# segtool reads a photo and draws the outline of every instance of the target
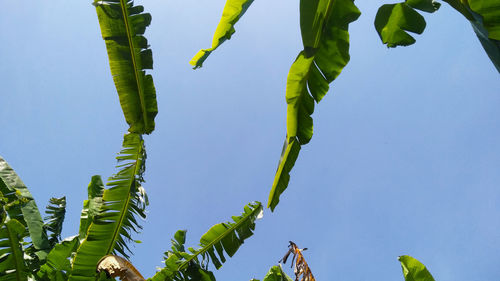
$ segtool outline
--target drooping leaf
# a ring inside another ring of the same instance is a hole
[[[10,219],[0,229],[0,280],[5,280],[26,281],[28,277],[28,269],[24,259],[24,252],[21,243],[26,231],[25,226],[16,219]]]
[[[194,66],[194,69],[202,67],[203,62],[207,59],[211,52],[218,48],[223,42],[230,39],[232,35],[235,31],[234,26],[238,20],[242,17],[249,7],[252,4],[253,0],[227,0],[227,1],[223,10],[222,16],[214,34],[211,48],[201,50],[194,56],[190,62],[190,64]]]
[[[84,201],[84,206],[81,213],[79,235],[80,243],[86,238],[88,229],[91,224],[99,213],[102,205],[102,198],[104,190],[104,185],[100,176],[95,174],[91,179],[91,181],[88,186],[88,199]]]
[[[404,255],[399,257],[398,259],[401,263],[402,268],[405,281],[435,281],[431,274],[423,264],[416,259],[408,255]]]
[[[255,228],[255,221],[262,216],[262,205],[259,201],[254,203],[250,203],[244,207],[244,212],[239,216],[232,216],[233,221],[214,225],[200,239],[200,249],[196,250],[189,248],[190,253],[184,252],[184,246],[186,231],[184,230],[178,231],[175,235],[175,240],[172,240],[172,250],[165,253],[165,267],[148,280],[155,281],[174,280],[178,281],[183,280],[192,280],[215,281],[213,274],[208,269],[209,260],[218,270],[226,260],[225,253],[231,258],[248,237],[253,236],[253,231]]]
[[[51,233],[49,237],[49,241],[51,248],[60,241],[61,237],[62,228],[65,216],[66,210],[66,197],[59,198],[51,198],[47,207],[46,214],[48,215],[45,219],[44,227],[47,231]]]
[[[103,256],[116,253],[128,257],[125,251],[130,251],[126,243],[132,240],[130,232],[136,232],[143,227],[138,224],[137,217],[145,218],[145,208],[148,203],[146,194],[142,186],[146,155],[141,135],[130,133],[124,136],[123,149],[117,157],[118,163],[117,168],[119,172],[108,180],[107,187],[103,194],[101,212],[95,217],[88,230],[86,238],[79,247],[73,262],[70,280],[94,280],[96,264]]]
[[[329,84],[333,82],[347,64],[350,58],[349,53],[349,40],[348,25],[359,17],[360,13],[352,0],[300,0],[300,23],[304,50],[300,52],[290,69],[287,80],[286,92],[287,110],[287,138],[269,198],[268,205],[273,211],[279,200],[280,194],[286,189],[289,178],[289,173],[297,157],[298,151],[297,145],[303,145],[309,142],[313,133],[313,121],[311,117],[314,110],[314,102],[318,102],[325,96],[329,89]]]
[[[152,76],[145,73],[145,69],[152,69],[153,65],[152,52],[149,48],[147,40],[143,35],[146,28],[151,22],[151,15],[143,12],[144,8],[140,6],[135,6],[132,0],[94,0],[101,30],[102,36],[106,44],[112,76],[118,93],[120,102],[126,121],[130,126],[129,131],[133,133],[148,134],[154,130],[154,119],[158,111],[155,91]]]
[[[487,54],[499,73],[500,73],[500,6],[496,1],[484,0],[471,0],[466,2],[455,0],[444,0],[451,6],[462,14],[471,22],[473,29]]]
[[[301,146],[296,138],[291,139],[289,144],[289,138],[286,138],[281,155],[278,167],[269,197],[267,207],[273,211],[279,202],[279,198],[281,194],[287,188],[289,181],[290,177],[290,173],[299,154]]]
[[[430,13],[437,11],[441,4],[432,0],[405,0],[407,1],[395,4],[386,4],[380,7],[375,18],[375,27],[383,43],[389,47],[406,46],[414,44],[415,40],[407,31],[420,34],[425,30],[426,24],[425,19],[414,9],[416,9]]]
[[[410,6],[405,3],[399,3],[395,4],[386,4],[380,7],[377,13],[375,21],[375,27],[383,43],[390,47],[403,46],[407,46],[415,43],[415,40],[407,31],[419,34],[423,32],[426,26],[425,19],[416,11]]]
[[[488,38],[493,40],[500,41],[500,3],[495,0],[469,0],[467,2],[471,10],[475,13],[481,16],[481,21],[483,27],[487,30]]]
[[[19,177],[6,161],[0,156],[0,191],[8,203],[18,202],[7,209],[6,211],[10,219],[14,219],[26,226],[31,240],[30,253],[36,255],[40,262],[44,260],[49,250],[50,246],[47,235],[43,226],[44,224],[40,213],[33,197],[27,188]]]
[[[50,251],[47,257],[46,263],[41,266],[39,271],[37,275],[41,280],[54,281],[59,281],[68,280],[68,276],[71,271],[71,265],[69,259],[72,255],[77,249],[79,245],[79,236],[73,236],[62,241],[58,244]]]

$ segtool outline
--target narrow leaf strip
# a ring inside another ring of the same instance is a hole
[[[297,157],[299,149],[294,145],[303,145],[309,142],[313,134],[313,121],[311,116],[314,110],[314,102],[318,103],[325,96],[329,89],[329,84],[333,82],[347,64],[350,58],[349,51],[349,40],[348,25],[359,17],[360,13],[352,0],[302,0],[300,7],[300,21],[304,50],[300,52],[290,69],[287,80],[286,91],[287,113],[287,138],[285,142],[289,148],[283,150],[277,171],[269,197],[268,205],[273,211],[279,201],[280,194],[286,189],[289,179],[289,173]]]
[[[119,169],[118,173],[110,178],[107,185],[109,187],[104,192],[103,197],[102,210],[89,227],[86,238],[80,246],[74,259],[72,273],[69,280],[94,280],[95,276],[95,267],[100,258],[113,253],[118,253],[128,257],[126,253],[129,249],[126,243],[131,240],[131,232],[136,232],[143,227],[138,224],[136,216],[145,218],[145,208],[148,203],[145,192],[141,185],[143,178],[146,157],[142,137],[138,134],[131,133],[124,136],[123,149],[117,157],[118,163],[117,168]]]
[[[145,69],[152,69],[153,65],[152,52],[149,48],[147,40],[143,35],[146,28],[151,22],[151,14],[141,12],[145,9],[141,6],[134,6],[131,0],[109,0],[99,1],[94,1],[103,39],[106,44],[111,72],[119,97],[120,102],[126,121],[130,126],[129,131],[134,133],[149,134],[154,130],[154,119],[158,111],[155,91],[152,76],[145,73]]]
[[[86,238],[88,229],[99,213],[102,205],[102,198],[104,189],[104,185],[100,176],[95,174],[91,179],[91,181],[88,186],[88,199],[84,201],[84,205],[81,213],[80,222],[79,235],[80,243]]]
[[[400,260],[405,281],[435,281],[431,274],[423,264],[416,259],[407,255],[398,257],[399,262]]]
[[[46,214],[48,215],[45,219],[46,221],[44,227],[48,232],[52,232],[49,238],[50,247],[52,248],[60,241],[61,237],[62,228],[65,217],[66,209],[66,197],[62,197],[60,198],[51,198],[47,207]]]
[[[238,20],[242,17],[249,7],[252,4],[253,0],[227,0],[227,1],[223,10],[222,16],[214,34],[211,48],[207,49],[202,49],[194,56],[190,62],[190,64],[194,66],[194,69],[200,68],[211,52],[218,48],[223,42],[230,39],[232,35],[235,31],[234,26]]]
[[[271,191],[269,196],[268,203],[267,207],[273,211],[279,202],[279,197],[283,191],[287,188],[289,181],[290,177],[290,173],[292,169],[299,154],[301,148],[296,138],[292,138],[289,144],[289,138],[286,137],[282,152],[278,167],[273,183]]]

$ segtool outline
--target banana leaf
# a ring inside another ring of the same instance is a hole
[[[0,280],[11,281],[9,280],[24,281],[28,280],[29,272],[24,260],[24,251],[21,243],[24,237],[26,237],[26,227],[16,219],[9,219],[0,229]]]
[[[131,251],[126,243],[132,241],[131,232],[138,232],[142,227],[138,224],[137,217],[145,218],[145,208],[148,204],[147,196],[142,186],[146,156],[142,137],[138,134],[129,133],[124,136],[123,148],[117,157],[118,163],[117,168],[119,172],[108,180],[107,187],[103,194],[101,211],[94,219],[87,232],[87,236],[78,249],[72,265],[72,271],[69,280],[94,280],[96,276],[95,269],[97,263],[103,256],[118,253],[128,258],[126,251]]]
[[[423,264],[416,259],[407,255],[405,255],[398,258],[401,264],[405,281],[435,281],[431,274]]]
[[[359,17],[360,13],[352,0],[300,0],[300,25],[304,50],[300,52],[290,69],[287,80],[286,92],[287,110],[287,126],[286,147],[282,152],[278,168],[268,200],[268,206],[273,211],[279,201],[280,194],[286,189],[289,178],[289,173],[293,166],[297,157],[298,149],[294,146],[307,144],[311,139],[313,132],[313,121],[311,116],[314,110],[314,103],[320,101],[325,96],[329,89],[329,84],[333,82],[347,64],[350,58],[349,53],[349,40],[348,25]]]
[[[42,262],[50,249],[50,246],[47,234],[44,228],[44,224],[41,215],[33,197],[27,188],[19,177],[6,161],[0,156],[0,190],[1,191],[8,204],[16,201],[20,204],[14,204],[6,210],[9,218],[16,220],[27,228],[31,241],[29,254],[36,255],[36,258]]]
[[[227,1],[223,10],[222,17],[216,29],[215,33],[213,37],[212,44],[211,48],[201,50],[194,56],[190,62],[190,64],[194,66],[194,70],[195,69],[202,67],[203,62],[207,59],[211,52],[218,48],[223,42],[230,39],[232,35],[235,31],[234,26],[238,20],[242,17],[249,7],[252,4],[253,0],[227,0]]]
[[[153,68],[152,52],[144,35],[146,27],[151,23],[151,14],[143,13],[144,7],[134,5],[133,1],[121,0],[111,0],[99,1],[95,0],[93,3],[96,9],[102,35],[106,44],[111,72],[118,94],[121,106],[126,120],[130,127],[129,131],[133,133],[148,134],[152,132],[155,126],[154,119],[158,111],[154,83],[151,75],[146,74],[145,70]]]
[[[98,215],[100,211],[102,204],[102,198],[104,190],[104,185],[100,176],[95,174],[91,179],[91,181],[88,186],[88,199],[84,201],[83,208],[81,213],[80,222],[79,234],[80,244],[86,238],[88,230],[91,224]]]
[[[262,217],[262,205],[259,201],[254,203],[250,203],[244,207],[244,212],[239,216],[232,216],[233,221],[214,225],[200,239],[200,248],[196,250],[189,248],[190,253],[184,251],[184,247],[186,231],[184,230],[177,231],[172,242],[172,250],[165,253],[165,267],[148,280],[155,281],[173,280],[177,281],[184,280],[192,280],[215,281],[213,274],[208,269],[208,263],[211,262],[218,270],[226,260],[225,253],[231,258],[248,237],[253,235],[256,220]]]
[[[49,201],[49,205],[47,206],[46,213],[48,215],[45,219],[44,229],[46,229],[47,233],[51,233],[49,237],[49,243],[52,249],[60,240],[61,236],[62,228],[65,217],[66,209],[66,197],[62,197],[60,198],[51,198]]]
[[[37,275],[40,280],[55,281],[59,281],[68,280],[68,275],[71,270],[71,266],[69,258],[75,253],[79,245],[79,236],[73,236],[62,241],[56,245],[49,253],[47,257],[46,263],[42,265],[37,273]]]

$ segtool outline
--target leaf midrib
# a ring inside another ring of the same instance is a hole
[[[182,270],[184,268],[183,267],[187,266],[189,262],[202,253],[205,252],[214,245],[221,240],[230,233],[239,227],[242,223],[247,221],[251,215],[255,212],[261,207],[261,203],[258,203],[256,207],[246,216],[229,228],[222,234],[220,235],[207,245],[199,250],[195,253],[188,259],[187,259],[178,267],[178,271]]]
[[[143,141],[141,140],[139,144],[140,146],[139,150],[135,159],[135,165],[134,172],[132,176],[131,182],[129,186],[129,191],[126,199],[126,203],[122,209],[121,213],[120,211],[120,216],[117,225],[113,234],[111,242],[106,252],[106,255],[110,254],[114,247],[117,240],[118,239],[121,227],[122,224],[125,219],[129,204],[130,204],[131,195],[130,191],[133,183],[134,185],[135,183],[135,176],[137,173],[139,166],[139,159],[141,158],[143,150],[143,144],[142,146]]]
[[[146,112],[146,108],[144,99],[144,95],[143,88],[141,87],[139,71],[138,71],[136,55],[135,54],[135,50],[133,42],[132,33],[130,24],[128,20],[129,18],[126,0],[120,0],[120,6],[122,10],[122,14],[124,23],[125,23],[128,42],[133,66],[134,70],[134,74],[140,102],[142,110],[142,114],[144,122],[144,129],[145,131],[148,123],[149,123]]]

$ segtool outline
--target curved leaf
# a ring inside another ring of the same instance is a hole
[[[232,35],[235,31],[234,26],[236,23],[243,15],[249,7],[252,4],[253,0],[227,0],[227,1],[223,10],[222,16],[214,34],[211,48],[207,49],[202,49],[191,59],[190,64],[194,66],[194,69],[200,68],[211,52],[218,48],[223,42],[230,39]]]
[[[146,28],[151,22],[151,14],[143,12],[143,6],[133,6],[133,1],[127,0],[106,0],[102,1],[94,0],[101,30],[102,36],[106,44],[112,76],[118,93],[120,102],[126,121],[130,126],[129,131],[133,133],[148,134],[154,130],[154,119],[158,111],[155,91],[152,76],[145,74],[145,69],[152,69],[153,65],[152,53],[148,45],[147,40],[143,35]]]
[[[16,219],[11,219],[4,224],[0,230],[0,280],[10,280],[25,281],[28,277],[28,270],[24,261],[24,252],[21,243],[24,236],[25,238],[25,226]]]
[[[232,257],[247,238],[253,235],[256,220],[261,218],[263,210],[261,202],[250,203],[244,207],[244,212],[239,216],[232,216],[233,222],[220,223],[213,226],[201,237],[200,242],[201,249],[195,250],[190,248],[190,253],[184,252],[185,230],[178,231],[175,235],[175,240],[172,240],[172,251],[166,252],[165,267],[148,280],[156,281],[171,280],[191,280],[216,281],[212,274],[208,269],[208,261],[210,261],[218,270],[226,260],[224,254]],[[203,261],[201,263],[198,257],[202,257]]]
[[[425,266],[416,259],[410,256],[405,255],[398,258],[401,263],[402,268],[404,277],[406,281],[435,281],[430,273]]]
[[[37,255],[39,260],[43,261],[50,247],[47,235],[43,226],[43,220],[33,197],[22,181],[6,161],[0,156],[0,190],[7,201],[7,203],[11,203],[15,201],[19,202],[6,210],[10,219],[15,219],[26,227],[27,227],[33,248],[32,252]]]
[[[49,242],[51,246],[51,248],[58,243],[61,238],[61,233],[66,211],[66,197],[59,198],[51,198],[47,207],[46,214],[48,215],[45,219],[46,221],[44,227],[46,230],[52,232],[49,238]]]
[[[287,187],[289,182],[290,177],[290,173],[292,169],[299,154],[301,146],[296,138],[290,140],[286,137],[285,141],[277,170],[272,187],[269,197],[267,207],[273,211],[279,202],[279,197],[284,191]]]
[[[299,150],[295,147],[296,143],[302,145],[307,144],[311,139],[313,132],[313,121],[311,117],[314,110],[314,101],[318,102],[325,96],[329,89],[329,85],[340,73],[347,64],[350,58],[349,53],[349,40],[348,25],[359,17],[360,13],[352,0],[301,0],[300,9],[300,21],[304,50],[300,53],[290,69],[287,80],[286,92],[287,110],[287,138],[284,143],[288,144],[282,153],[280,163],[273,184],[269,198],[268,205],[273,210],[279,200],[280,194],[285,190],[288,183],[289,173],[292,168]]]
[[[95,267],[100,258],[108,254],[117,253],[127,257],[126,250],[130,251],[126,243],[127,240],[131,241],[131,231],[137,232],[142,227],[138,224],[136,216],[145,218],[145,208],[148,203],[146,194],[141,185],[143,181],[143,176],[146,156],[142,138],[139,134],[125,134],[123,144],[123,149],[117,157],[118,163],[117,168],[119,169],[118,173],[110,178],[107,184],[108,188],[104,191],[102,199],[102,210],[89,227],[86,238],[79,247],[73,262],[70,280],[94,280],[95,276]]]
[[[426,26],[425,19],[411,7],[405,3],[398,3],[396,4],[386,4],[380,7],[377,13],[375,21],[375,27],[383,43],[390,47],[403,46],[407,46],[415,43],[415,40],[407,31],[419,34],[423,32]]]
[[[490,39],[500,41],[500,4],[498,1],[490,0],[470,0],[467,2],[469,5],[471,10],[476,13],[482,17],[482,24],[487,31],[488,37]]]

